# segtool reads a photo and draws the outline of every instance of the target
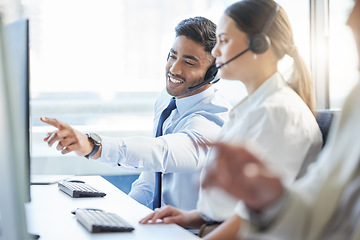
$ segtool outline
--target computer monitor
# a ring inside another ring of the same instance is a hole
[[[29,200],[29,178],[26,173],[28,172],[25,167],[26,157],[28,149],[20,138],[26,135],[23,131],[25,127],[20,127],[23,123],[24,112],[23,103],[21,100],[19,87],[18,87],[13,74],[15,66],[11,62],[7,49],[2,22],[0,18],[0,127],[1,131],[0,138],[0,147],[1,145],[0,157],[0,239],[5,239],[20,240],[29,238],[27,231],[26,219],[25,215],[24,202]]]
[[[29,103],[30,99],[29,94],[29,84],[30,80],[29,73],[29,23],[28,19],[21,19],[4,26],[4,39],[6,48],[5,49],[7,55],[7,59],[9,74],[11,81],[9,82],[10,102],[19,107],[16,109],[11,109],[14,120],[16,123],[17,137],[16,144],[22,146],[23,151],[17,151],[18,157],[20,160],[17,166],[24,175],[25,176],[24,181],[19,184],[24,184],[23,190],[25,189],[23,196],[26,202],[30,201],[30,116]]]

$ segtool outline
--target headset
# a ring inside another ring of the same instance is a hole
[[[276,5],[270,15],[264,26],[262,31],[259,33],[252,36],[249,41],[249,48],[252,52],[256,54],[260,54],[266,52],[271,45],[271,41],[267,34],[279,10],[279,5],[277,2]]]
[[[273,9],[266,22],[261,32],[254,35],[250,38],[249,43],[249,47],[237,55],[232,58],[221,65],[217,67],[214,65],[209,68],[206,73],[204,77],[205,81],[197,85],[188,88],[189,92],[195,90],[207,84],[213,84],[219,81],[221,77],[218,77],[218,69],[229,63],[244,54],[249,50],[256,54],[260,54],[267,51],[271,45],[271,41],[267,34],[279,10],[279,5],[277,2],[276,5]],[[168,59],[170,55],[169,52]]]

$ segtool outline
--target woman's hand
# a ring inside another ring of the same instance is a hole
[[[183,227],[187,225],[188,223],[188,219],[187,212],[183,211],[171,206],[163,206],[165,207],[155,209],[154,212],[142,219],[139,223],[144,224],[153,224],[157,223],[162,222],[166,224],[174,223],[179,225]],[[163,221],[158,221],[161,220]]]
[[[173,223],[183,227],[187,227],[198,228],[204,223],[204,221],[196,210],[190,211],[183,211],[171,206],[168,205],[161,208],[155,209],[154,212],[139,221],[139,223],[144,224],[151,224],[162,223],[169,224]]]

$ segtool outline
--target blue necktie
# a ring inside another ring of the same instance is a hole
[[[162,136],[163,135],[162,130],[164,121],[168,118],[171,113],[176,107],[176,102],[175,97],[173,97],[170,102],[168,106],[163,111],[160,117],[156,133],[156,137]],[[161,201],[162,189],[161,191],[162,185],[162,173],[160,172],[156,172],[155,175],[155,187],[153,205],[153,209],[162,207],[161,206]]]

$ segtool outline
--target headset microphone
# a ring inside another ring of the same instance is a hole
[[[215,66],[211,66],[208,70],[204,77],[205,81],[195,86],[191,87],[188,88],[189,91],[192,91],[200,88],[207,84],[213,84],[219,81],[220,79],[217,75],[218,69],[222,67],[227,64],[236,59],[251,49],[249,48],[246,49],[234,57],[217,67]]]
[[[204,78],[205,80],[205,81],[199,84],[192,87],[189,87],[188,90],[191,91],[198,89],[202,87],[207,84],[213,84],[220,80],[220,79],[217,74],[218,72],[218,67],[217,67],[214,65],[207,70],[207,71]]]

